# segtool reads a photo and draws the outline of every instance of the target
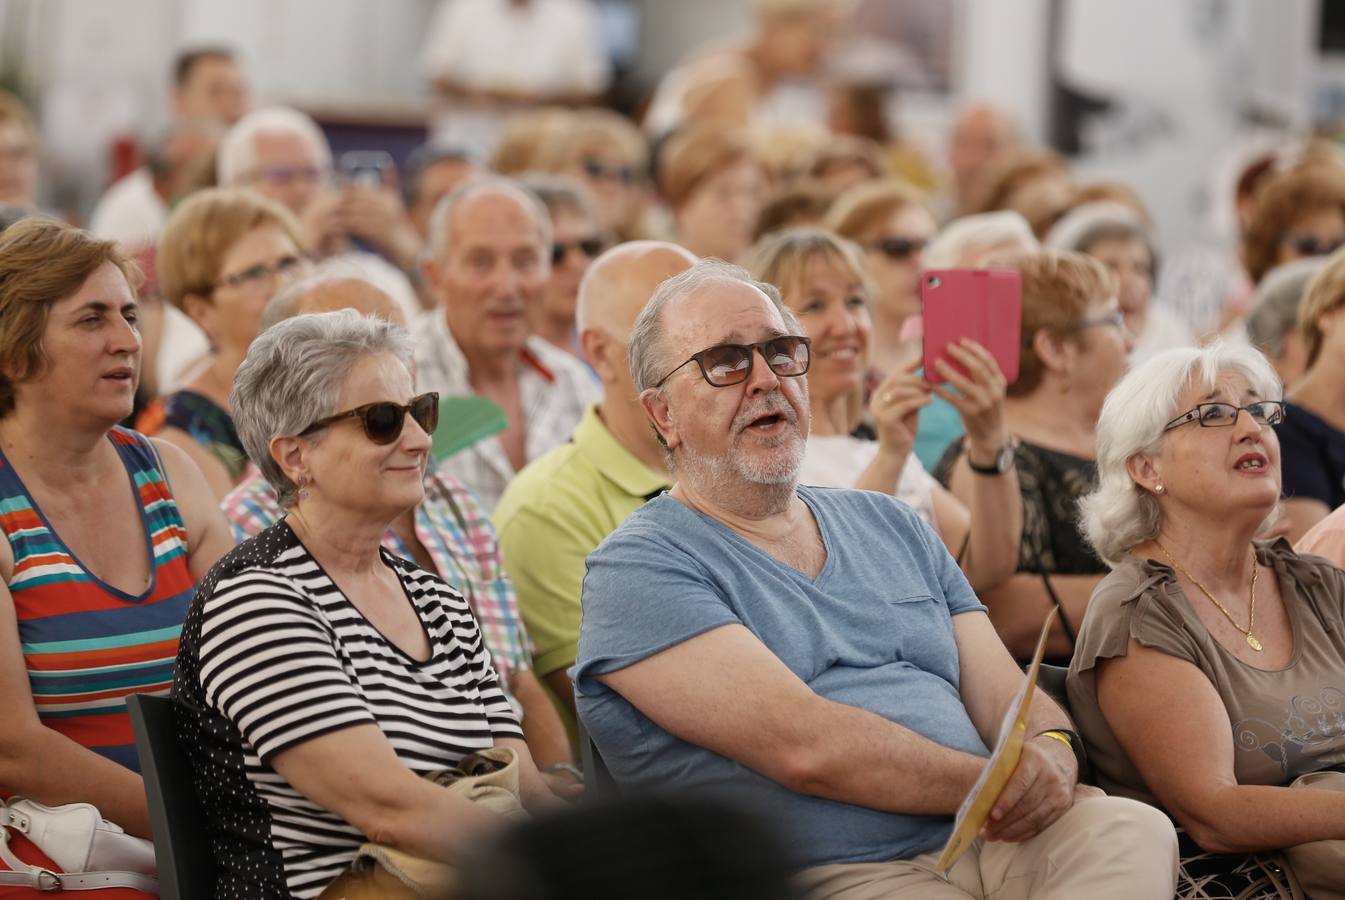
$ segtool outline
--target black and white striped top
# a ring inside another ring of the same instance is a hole
[[[401,761],[417,773],[451,765],[470,752],[492,746],[497,738],[522,738],[520,727],[505,698],[466,601],[439,578],[381,550],[420,616],[433,647],[428,661],[416,662],[379,633],[344,596],[283,520],[235,549],[214,565],[199,587],[182,634],[173,695],[180,739],[191,758],[220,873],[215,898],[314,897],[349,864],[364,838],[357,829],[298,794],[268,764],[275,754],[310,739],[362,724],[375,723],[388,738]]]

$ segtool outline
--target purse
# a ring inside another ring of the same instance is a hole
[[[365,842],[359,849],[349,870],[333,881],[319,896],[318,900],[417,900],[447,897],[456,882],[456,870],[448,863],[425,859],[385,845]],[[456,766],[427,773],[422,777],[448,790],[510,818],[527,817],[519,797],[519,767],[517,755],[511,748],[497,747],[467,755]]]
[[[93,890],[118,887],[132,889],[153,895],[159,893],[153,842],[128,834],[116,824],[104,820],[95,806],[87,803],[75,803],[52,807],[19,796],[0,801],[0,858],[10,871],[0,871],[0,886],[25,887],[43,892]],[[22,834],[62,871],[24,862],[17,857],[10,846],[10,829]]]

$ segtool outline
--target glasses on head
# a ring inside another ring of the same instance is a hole
[[[612,180],[628,186],[634,183],[636,174],[634,167],[618,165],[608,166],[595,159],[587,158],[582,161],[582,169],[588,177],[601,180]]]
[[[268,263],[259,263],[236,273],[219,278],[211,287],[217,288],[224,287],[242,288],[251,284],[261,283],[275,276],[291,277],[299,274],[308,266],[309,258],[302,254],[288,254]]]
[[[1322,239],[1311,235],[1289,235],[1284,240],[1284,244],[1292,248],[1298,255],[1308,257],[1329,255],[1345,245],[1345,238]]]
[[[552,244],[552,251],[551,258],[553,266],[561,265],[572,250],[577,249],[583,253],[590,260],[599,255],[605,247],[604,242],[599,238],[587,238],[574,241],[566,242],[557,241]]]
[[[889,236],[876,241],[868,245],[870,249],[877,250],[892,260],[899,261],[908,260],[917,253],[921,252],[928,243],[926,239],[895,236]]]
[[[1230,427],[1234,425],[1240,412],[1246,411],[1253,421],[1260,425],[1277,425],[1284,419],[1284,405],[1278,401],[1257,401],[1243,406],[1219,402],[1203,403],[1167,423],[1164,428],[1164,432],[1191,422],[1196,422],[1202,427]]]
[[[432,434],[437,427],[439,411],[439,396],[437,392],[430,392],[415,397],[406,405],[386,401],[367,404],[317,420],[300,432],[300,436],[305,436],[339,421],[349,418],[359,418],[366,436],[374,443],[381,445],[391,444],[399,438],[403,430],[406,415],[409,414],[426,434]]]
[[[331,176],[331,167],[298,165],[276,165],[259,168],[247,174],[243,180],[250,182],[263,181],[276,186],[286,186],[295,182],[306,182],[313,183],[329,180]]]
[[[1103,326],[1113,326],[1121,329],[1125,324],[1123,312],[1117,311],[1101,316],[1078,320],[1071,323],[1068,327],[1076,329]]]
[[[713,387],[726,387],[746,381],[751,375],[755,354],[759,352],[773,373],[782,377],[797,377],[807,373],[810,363],[810,338],[802,336],[783,336],[753,344],[719,344],[698,352],[670,371],[654,385],[660,388],[670,377],[687,364],[696,362],[705,381]]]

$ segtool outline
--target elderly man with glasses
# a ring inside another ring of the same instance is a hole
[[[632,375],[643,406],[668,453],[677,484],[633,514],[589,559],[575,685],[577,711],[620,784],[724,792],[781,824],[812,898],[946,897],[1125,898],[1172,897],[1177,846],[1170,822],[1139,804],[1077,789],[1079,741],[1061,709],[1039,693],[1033,701],[1024,753],[982,836],[944,878],[933,871],[935,855],[949,835],[953,815],[973,785],[1023,678],[959,570],[934,533],[906,507],[886,494],[799,486],[796,479],[810,423],[807,381],[811,347],[775,289],[724,263],[704,262],[662,284],[633,327],[630,349]]]

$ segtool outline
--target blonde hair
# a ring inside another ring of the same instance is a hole
[[[1308,286],[1298,309],[1298,324],[1306,345],[1307,354],[1306,365],[1310,368],[1321,354],[1323,335],[1318,323],[1322,316],[1345,304],[1345,249],[1339,249],[1329,256],[1321,269],[1312,279]]]
[[[1291,231],[1295,222],[1304,216],[1325,209],[1337,209],[1345,216],[1345,168],[1333,163],[1309,163],[1273,176],[1258,190],[1242,247],[1243,261],[1254,284],[1277,264],[1280,246]]]
[[[704,181],[723,170],[741,161],[760,162],[747,133],[741,129],[700,126],[693,126],[670,138],[661,155],[658,167],[658,186],[663,196],[674,209],[681,207]]]
[[[0,395],[0,418],[11,412],[15,406],[16,384],[39,376],[48,362],[41,342],[52,305],[76,293],[90,276],[105,263],[113,263],[122,273],[134,292],[142,279],[138,266],[112,241],[100,240],[88,232],[47,217],[32,216],[13,224],[0,235],[0,374]]]
[[[1011,257],[1002,262],[1004,266],[1017,269],[1022,277],[1022,309],[1019,377],[1006,391],[1010,396],[1021,397],[1030,395],[1039,387],[1045,373],[1045,365],[1035,351],[1035,335],[1043,329],[1058,339],[1079,343],[1079,332],[1071,326],[1085,316],[1089,303],[1115,295],[1116,287],[1115,278],[1100,262],[1081,253],[1069,251],[1044,250]]]
[[[909,206],[925,207],[923,194],[907,182],[897,177],[859,183],[840,194],[833,203],[823,222],[825,227],[841,236],[857,242],[862,242],[873,238],[877,229],[895,213]]]
[[[191,195],[174,209],[166,224],[158,245],[157,262],[159,281],[164,297],[180,309],[187,294],[210,295],[228,251],[247,233],[266,225],[278,226],[299,248],[303,246],[298,222],[289,210],[251,191],[242,189],[212,188]]]

